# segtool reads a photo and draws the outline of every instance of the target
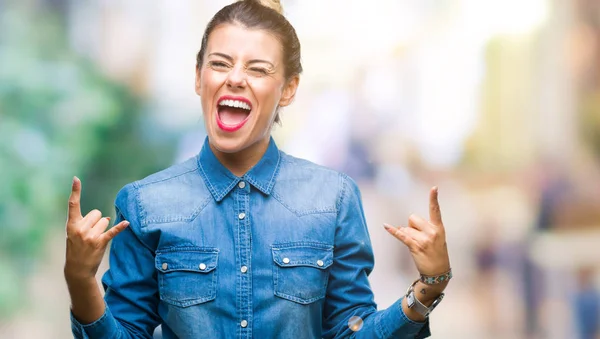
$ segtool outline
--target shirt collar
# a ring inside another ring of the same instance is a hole
[[[244,175],[241,178],[236,176],[220,163],[210,148],[208,137],[207,137],[198,157],[198,164],[200,169],[200,173],[211,193],[216,201],[220,201],[242,180],[246,181],[265,194],[270,195],[279,169],[280,157],[280,153],[272,137],[270,139],[268,147],[261,160]]]

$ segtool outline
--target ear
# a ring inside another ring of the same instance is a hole
[[[195,91],[200,97],[201,93],[201,70],[199,66],[197,65],[196,64],[195,71]]]
[[[284,85],[284,87],[283,92],[279,102],[279,107],[284,107],[292,103],[293,100],[295,96],[299,83],[299,76],[297,75],[293,77]]]

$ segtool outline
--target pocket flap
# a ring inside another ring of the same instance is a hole
[[[218,249],[214,248],[187,247],[183,248],[171,248],[164,250],[156,251],[155,265],[157,270],[165,273],[175,271],[191,271],[203,273],[207,273],[210,272],[216,268],[218,260]]]
[[[273,245],[272,248],[273,259],[276,264],[281,267],[308,266],[321,269],[325,269],[331,265],[333,261],[333,246],[317,243],[290,243],[284,244]]]

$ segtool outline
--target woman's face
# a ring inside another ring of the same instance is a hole
[[[196,71],[195,89],[201,100],[205,125],[211,145],[219,151],[226,153],[234,153],[261,148],[256,146],[267,145],[278,107],[288,106],[293,99],[298,83],[298,76],[287,82],[285,78],[281,44],[274,36],[265,30],[248,29],[236,24],[223,24],[214,29],[209,37],[202,65]]]

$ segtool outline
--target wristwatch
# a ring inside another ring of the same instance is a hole
[[[412,309],[413,309],[418,313],[427,318],[429,315],[437,306],[442,300],[444,296],[444,293],[442,293],[435,299],[430,307],[428,307],[421,303],[416,297],[414,291],[414,287],[420,279],[418,279],[409,287],[405,297],[407,301],[407,306]]]

